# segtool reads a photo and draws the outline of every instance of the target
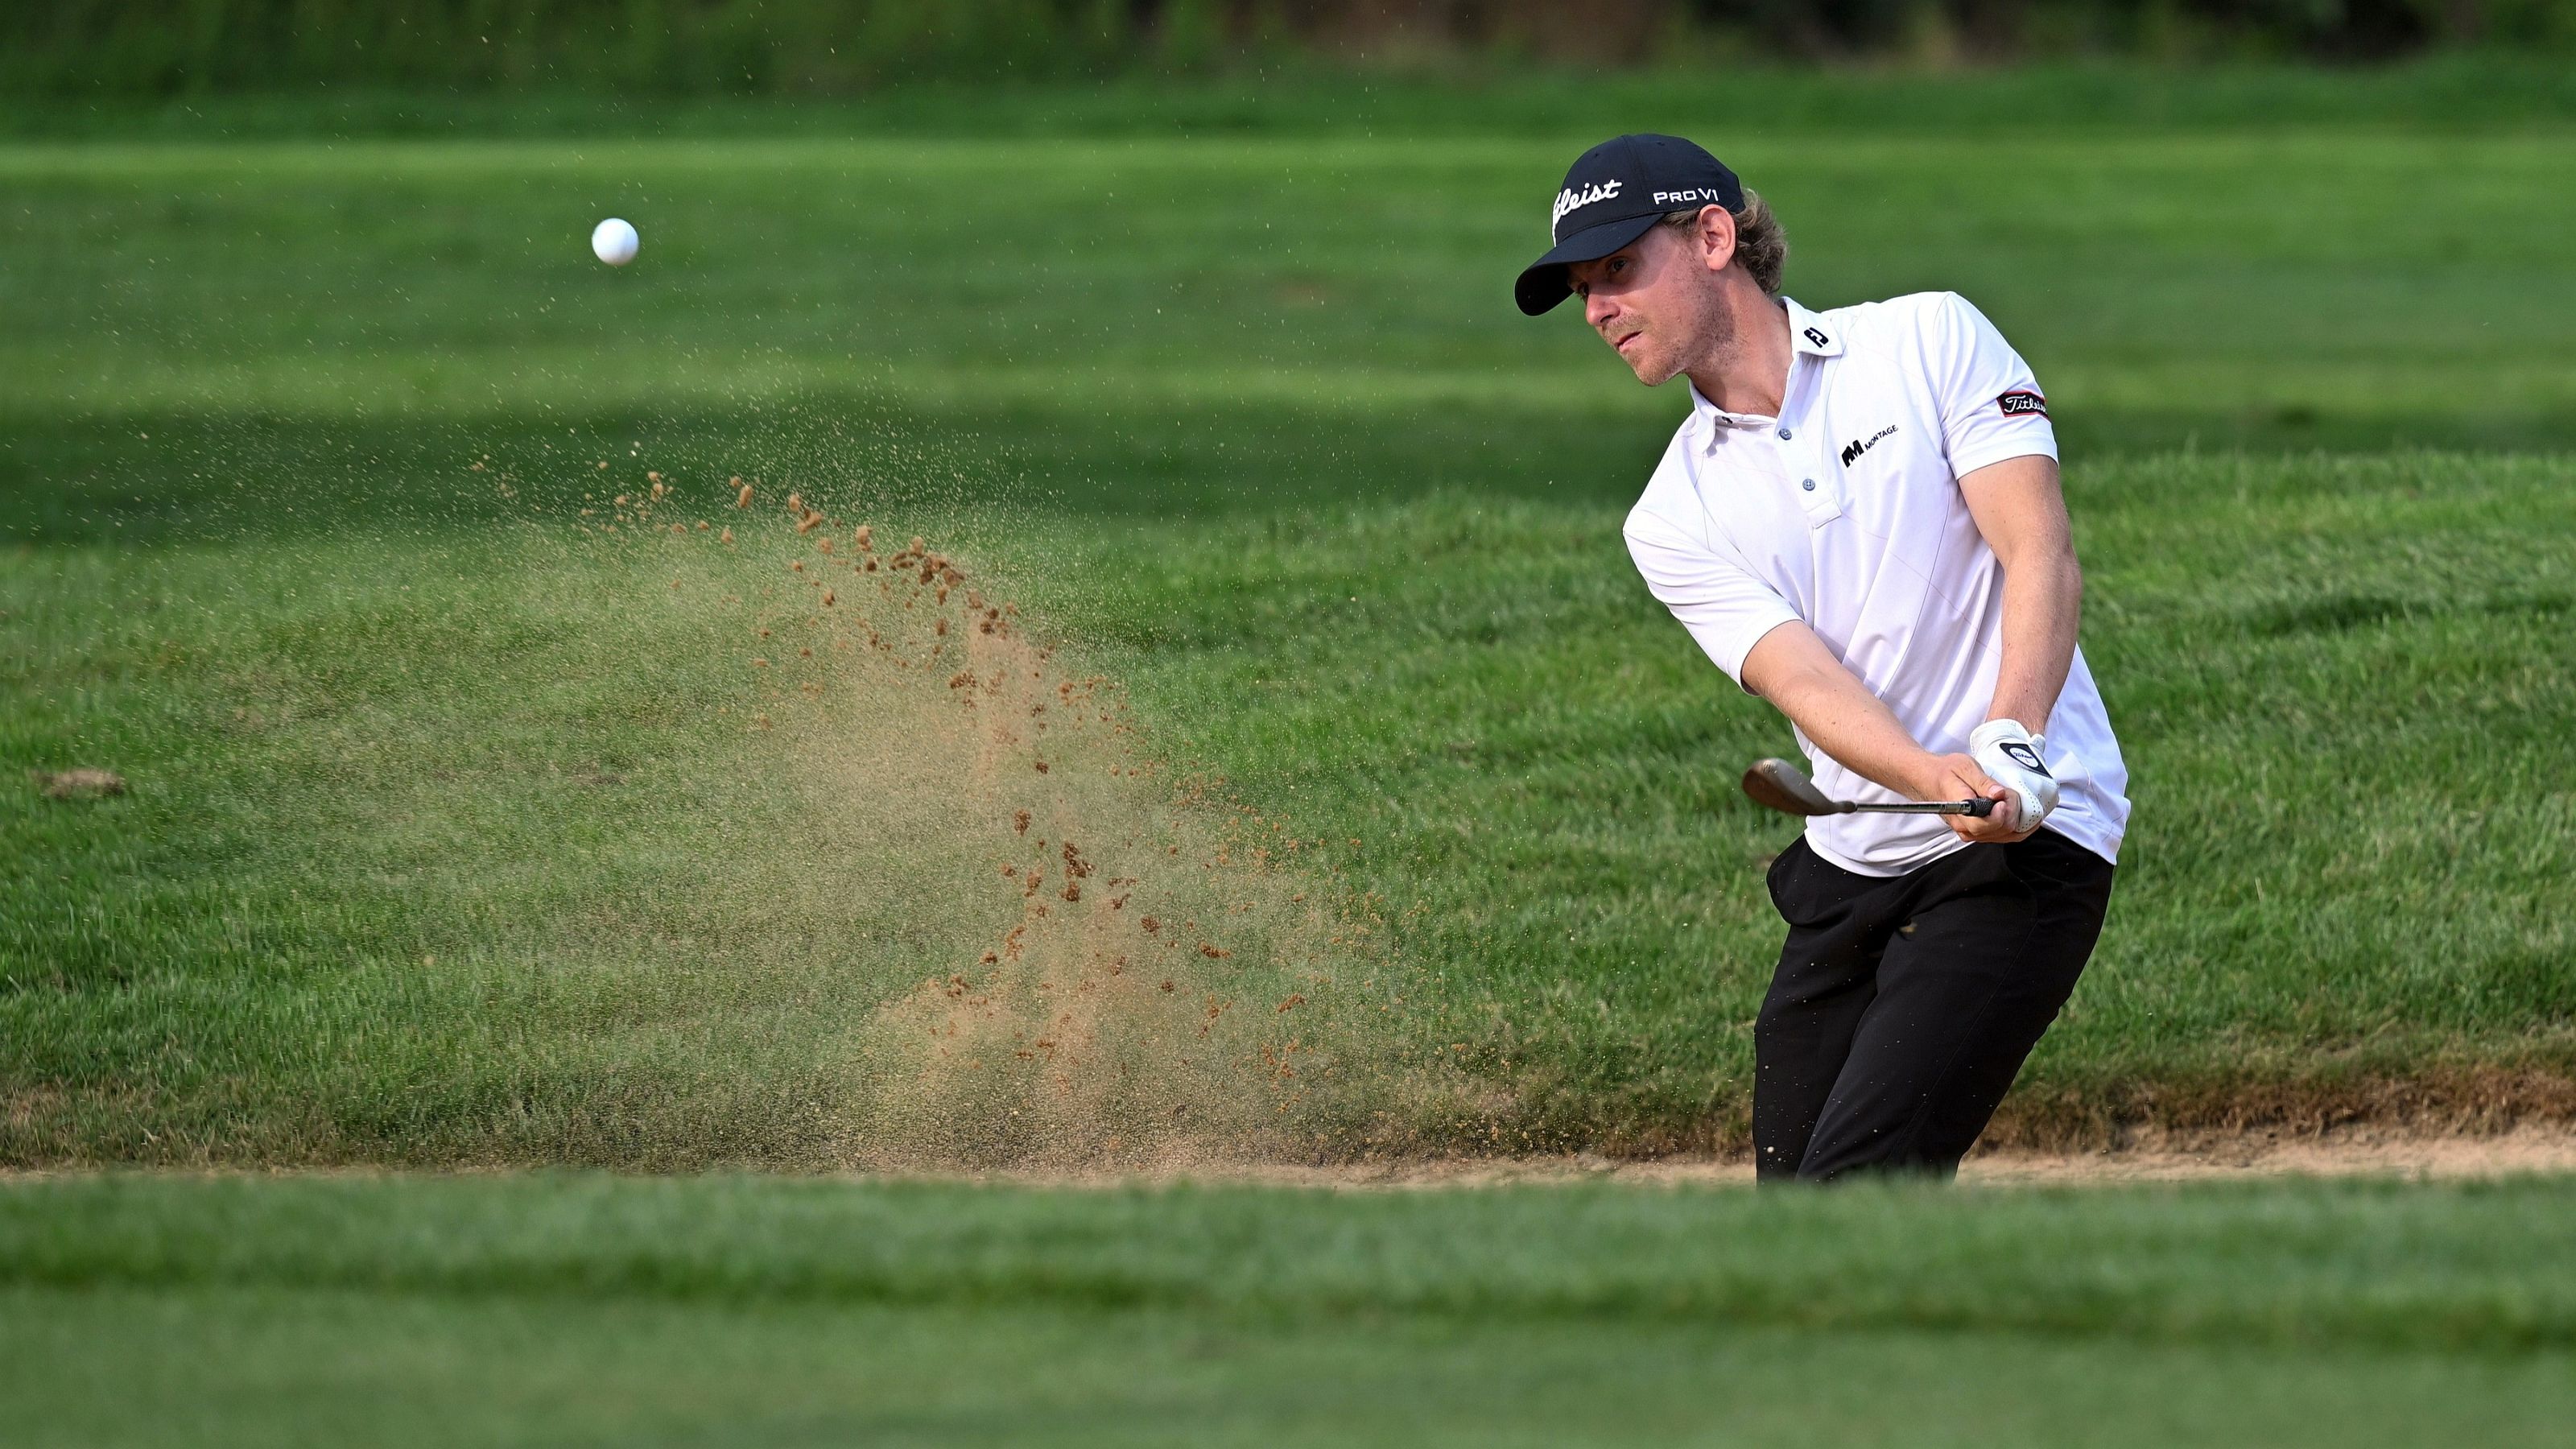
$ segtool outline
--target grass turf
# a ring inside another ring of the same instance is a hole
[[[613,1436],[624,1442],[809,1442],[861,1433],[907,1442],[1314,1442],[2267,1443],[2548,1442],[2572,1406],[2564,1356],[2576,1327],[2576,1277],[2563,1182],[2472,1187],[2282,1184],[2098,1193],[1850,1191],[1825,1195],[1547,1188],[1359,1194],[1204,1188],[1049,1191],[961,1185],[577,1178],[209,1180],[113,1178],[19,1181],[0,1190],[0,1378],[28,1442],[318,1442],[354,1432],[399,1443]]]
[[[660,556],[572,544],[582,498],[665,469],[702,510],[734,471],[960,545],[1042,611],[1049,635],[1125,681],[1160,747],[1298,833],[1387,931],[1336,978],[1393,993],[1340,1042],[1348,1057],[1443,1058],[1468,1082],[1391,1108],[1446,1143],[1725,1142],[1741,1130],[1748,1019],[1771,944],[1755,866],[1786,832],[1729,797],[1733,771],[1786,733],[1702,664],[1629,576],[1614,530],[1678,403],[1634,389],[1568,318],[1527,323],[1503,302],[1549,180],[1591,132],[1534,133],[1510,90],[1439,100],[1440,134],[1138,136],[9,144],[0,472],[13,551],[0,562],[0,763],[119,767],[134,793],[89,805],[0,796],[0,1077],[9,1160],[830,1161],[852,1019],[973,958],[989,906],[933,860],[852,848],[791,785],[796,748],[742,743],[742,641],[711,603],[748,576],[689,566],[701,611],[647,609]],[[2424,137],[2340,118],[1997,135],[1990,120],[1813,136],[1668,93],[1654,121],[1711,135],[1791,223],[1793,292],[1813,306],[1937,285],[1975,297],[2035,361],[2058,413],[2091,588],[2086,640],[2137,771],[2140,815],[2105,951],[2012,1109],[2020,1131],[2405,1109],[2564,1108],[2576,990],[2567,968],[2568,438],[2566,128],[2525,112]],[[644,261],[610,274],[577,241],[608,211],[643,225]],[[2403,195],[2431,229],[2385,244],[2386,197]],[[1047,218],[1020,228],[978,196]]]

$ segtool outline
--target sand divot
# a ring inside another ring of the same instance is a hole
[[[126,780],[116,772],[99,768],[81,767],[58,771],[30,770],[28,776],[46,797],[58,800],[93,799],[126,794]]]

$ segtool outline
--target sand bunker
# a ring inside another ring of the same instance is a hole
[[[2532,1123],[2496,1135],[2423,1134],[2358,1127],[2315,1133],[2258,1132],[2132,1133],[2116,1145],[2089,1152],[1979,1151],[1963,1164],[1957,1183],[1968,1188],[2116,1187],[2120,1185],[2293,1178],[2465,1181],[2532,1175],[2576,1175],[2576,1127]],[[1185,1165],[1169,1170],[981,1173],[972,1178],[997,1183],[1106,1188],[1179,1181],[1335,1190],[1416,1190],[1602,1184],[1649,1188],[1754,1186],[1750,1157],[1691,1155],[1631,1159],[1592,1154],[1481,1156],[1400,1153],[1324,1164],[1260,1163]]]

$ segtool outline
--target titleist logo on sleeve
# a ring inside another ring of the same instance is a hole
[[[2006,416],[2025,415],[2049,416],[2044,398],[2039,394],[2027,391],[2011,391],[2000,395],[1998,399],[2000,409]]]

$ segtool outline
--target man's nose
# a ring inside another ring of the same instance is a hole
[[[1587,323],[1597,330],[1604,326],[1619,310],[1613,300],[1597,292],[1585,298],[1585,314]]]

